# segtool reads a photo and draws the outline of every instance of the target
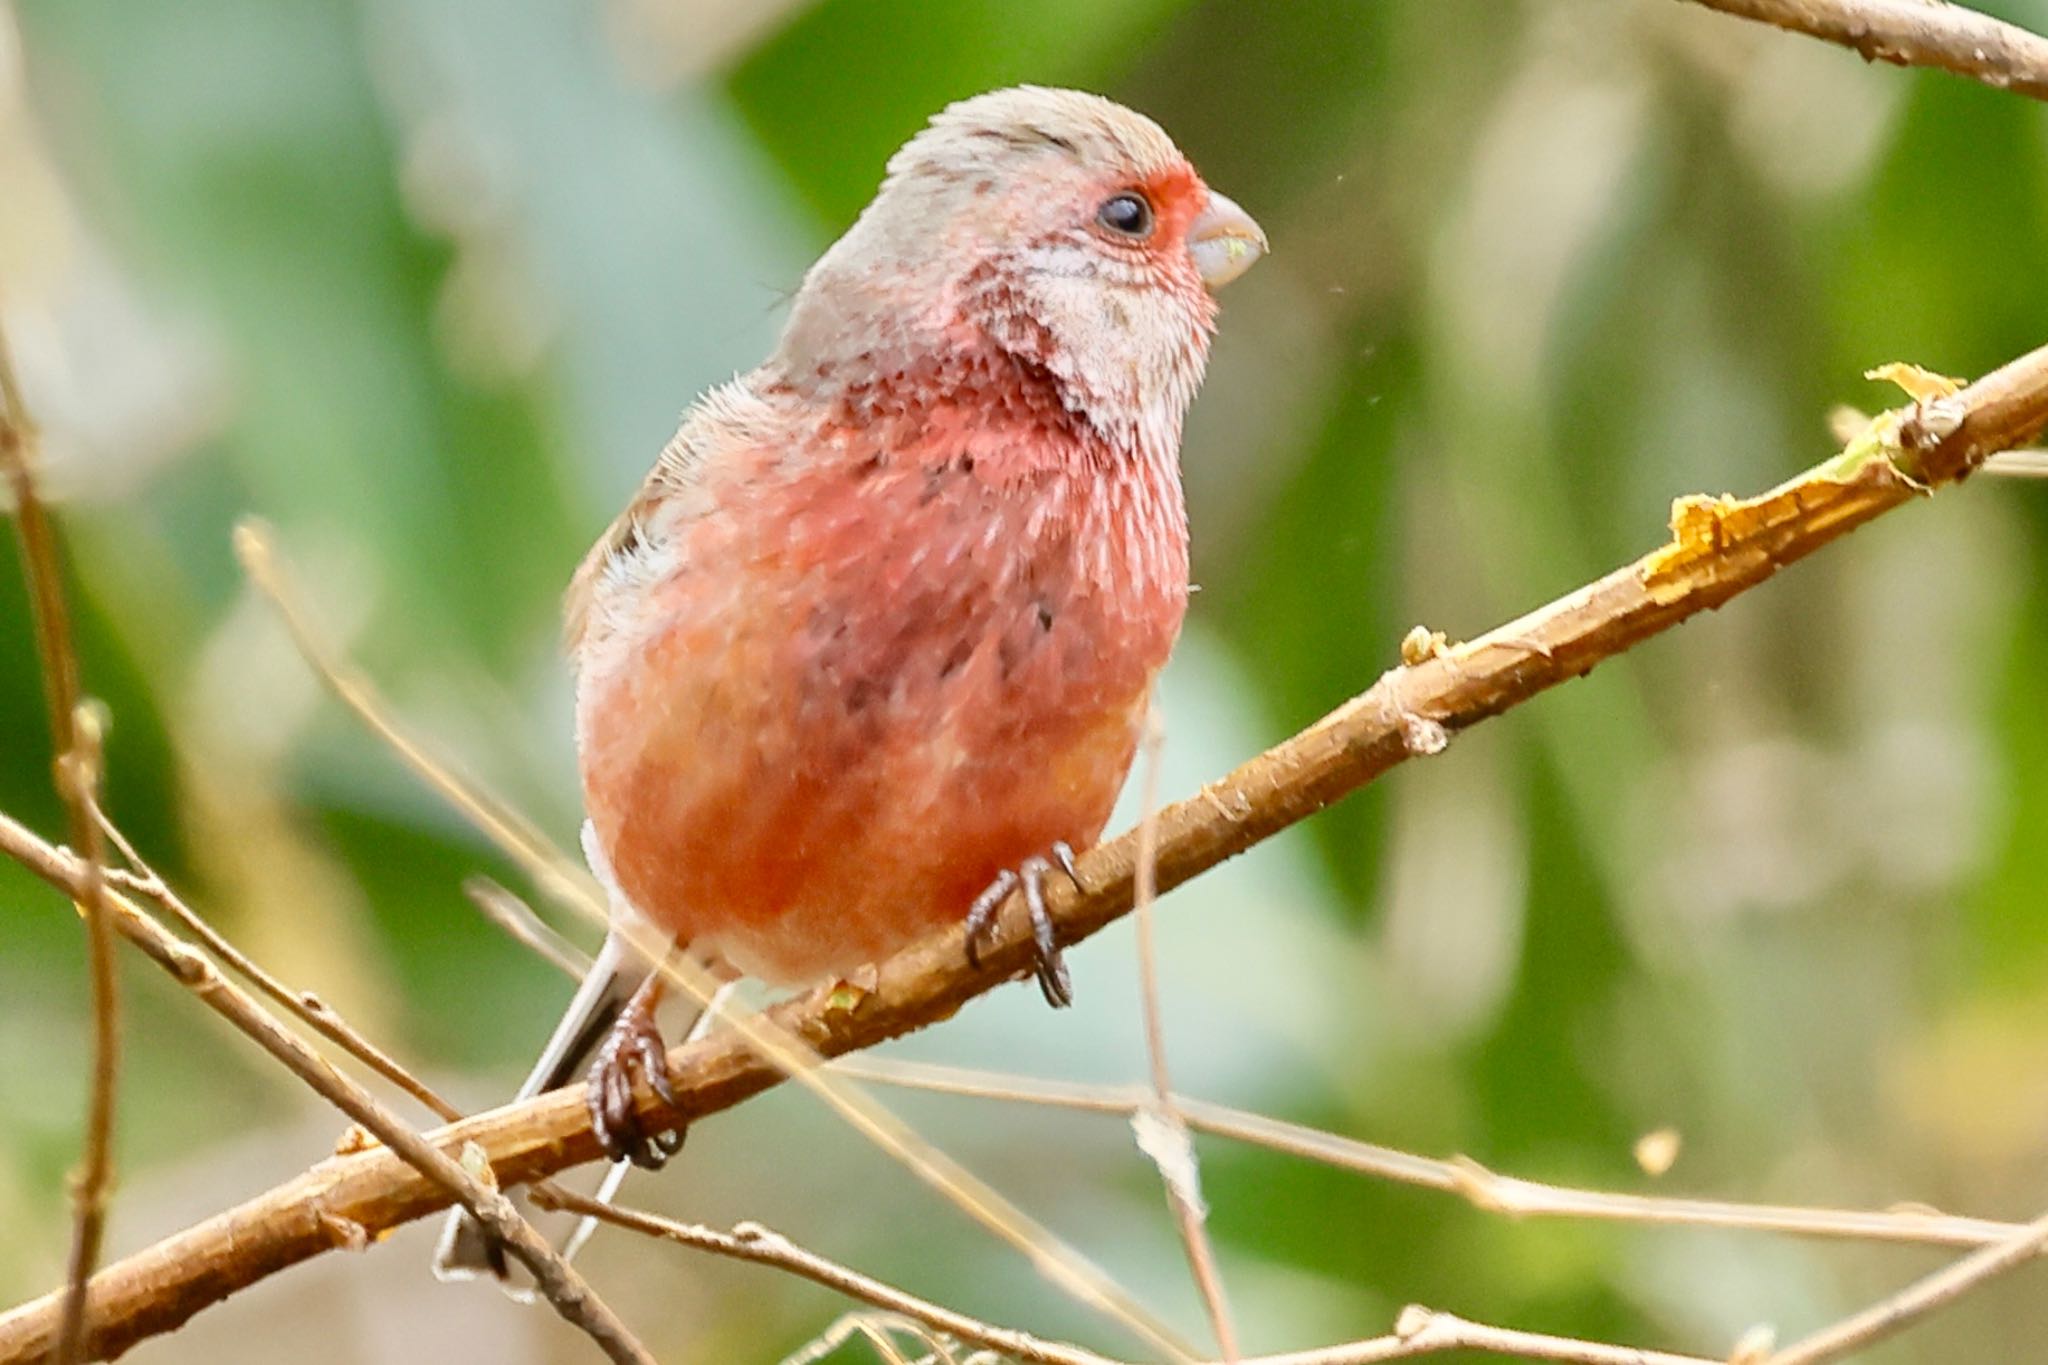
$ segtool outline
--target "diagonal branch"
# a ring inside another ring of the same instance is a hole
[[[2028,1225],[1951,1215],[1918,1206],[1879,1211],[1735,1202],[1575,1188],[1497,1173],[1466,1157],[1436,1158],[1399,1150],[1237,1108],[1176,1094],[1173,1105],[1193,1130],[1374,1178],[1455,1195],[1478,1209],[1514,1218],[1553,1217],[1632,1224],[1737,1229],[1807,1237],[1971,1249],[2002,1242],[2025,1231]],[[1155,1101],[1143,1087],[1056,1080],[880,1057],[835,1063],[833,1070],[865,1082],[967,1098],[994,1100],[1129,1117]]]
[[[2048,1214],[1986,1245],[1870,1307],[1789,1346],[1770,1357],[1764,1365],[1824,1365],[1895,1334],[1989,1280],[2006,1273],[2037,1256],[2048,1244]]]
[[[2048,99],[2048,39],[1970,8],[1937,0],[1692,0],[1709,8],[1818,38],[1852,49],[1870,61],[1941,69],[2039,99]]]
[[[1327,717],[1158,816],[1157,877],[1167,890],[1322,808],[1413,756],[1440,752],[1452,733],[1522,702],[1748,589],[1849,531],[1970,473],[1989,453],[2024,443],[2048,423],[2048,349],[2043,347],[1950,396],[1937,392],[1877,419],[1843,454],[1757,499],[1682,499],[1674,509],[1674,539],[1648,556],[1466,645],[1431,645]],[[334,1245],[314,1210],[345,1219],[374,1234],[446,1207],[448,1189],[385,1150],[340,1157],[109,1267],[93,1281],[101,1348],[114,1350],[174,1327],[210,1303]],[[967,964],[958,929],[937,933],[878,965],[860,984],[815,991],[777,1006],[767,1017],[829,1058],[944,1020],[973,997],[1031,969],[1034,947],[1020,904],[1007,905],[978,969]],[[468,1119],[430,1136],[439,1149],[475,1143],[504,1185],[531,1181],[600,1156],[578,1086]],[[678,1103],[671,1108],[643,1091],[641,1109],[651,1129],[675,1127],[729,1107],[780,1082],[783,1074],[739,1039],[715,1036],[670,1053]],[[1081,941],[1131,909],[1137,840],[1128,834],[1092,852],[1081,864],[1083,890],[1054,887],[1048,899],[1062,943]],[[85,875],[80,861],[0,819],[0,846],[68,890]],[[55,1304],[47,1297],[0,1316],[0,1362],[24,1359],[22,1343],[45,1339]]]
[[[223,975],[204,954],[168,933],[125,896],[104,885],[97,864],[46,844],[16,823],[0,815],[0,849],[70,895],[98,881],[103,911],[113,928],[385,1146],[375,1151],[439,1191],[439,1203],[460,1202],[532,1273],[543,1297],[619,1365],[654,1365],[654,1359],[594,1291],[520,1215],[491,1178],[471,1173],[466,1148],[461,1162],[446,1154],[446,1144],[423,1136],[281,1024],[256,999]],[[125,1291],[132,1288],[115,1266],[91,1278],[82,1305],[81,1349],[98,1358],[111,1358],[139,1339]],[[59,1292],[0,1318],[0,1360],[12,1365],[48,1360],[61,1337],[67,1294]],[[362,1224],[343,1207],[315,1198],[277,1215],[299,1223],[298,1232],[329,1248],[366,1246],[380,1229]],[[187,1263],[177,1273],[204,1284],[212,1279],[212,1267]],[[230,1219],[221,1230],[229,1246],[237,1245],[238,1229]],[[328,1162],[314,1168],[316,1174],[338,1163]],[[177,1321],[203,1305],[194,1303]]]

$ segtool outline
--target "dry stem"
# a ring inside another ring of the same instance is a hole
[[[1977,1286],[2037,1256],[2048,1244],[2048,1214],[1928,1276],[1893,1295],[1772,1355],[1766,1365],[1820,1365],[1892,1335],[1951,1302]]]
[[[613,1361],[653,1365],[653,1359],[574,1269],[565,1264],[496,1188],[444,1153],[443,1144],[425,1139],[281,1024],[253,997],[222,974],[204,954],[167,933],[125,896],[106,888],[102,901],[114,928],[207,1004],[385,1145],[373,1153],[438,1191],[438,1203],[460,1202],[506,1243],[509,1251],[531,1271],[540,1290],[564,1317],[592,1337]],[[141,1337],[129,1299],[135,1288],[120,1270],[137,1262],[135,1256],[92,1277],[88,1290],[83,1347],[96,1357],[112,1357]],[[230,1214],[207,1221],[230,1248],[248,1247],[255,1259],[231,1255],[225,1264],[175,1264],[154,1271],[158,1283],[212,1286],[218,1298],[224,1267],[232,1277],[256,1267],[257,1278],[303,1257],[264,1262],[275,1249]],[[326,1248],[362,1246],[382,1228],[356,1219],[348,1206],[318,1196],[277,1213],[280,1231]],[[62,1295],[50,1295],[0,1318],[0,1364],[17,1365],[43,1361],[58,1338]],[[86,861],[52,847],[6,816],[0,816],[0,849],[60,889],[75,894],[91,876]],[[313,1167],[310,1177],[348,1165],[359,1157],[337,1157]],[[189,1303],[178,1322],[201,1304]]]
[[[535,1201],[592,1217],[616,1227],[736,1259],[770,1266],[802,1277],[954,1339],[999,1352],[1026,1365],[1123,1365],[1115,1358],[988,1323],[908,1293],[799,1246],[757,1223],[741,1223],[728,1233],[549,1189]],[[1229,1365],[1360,1365],[1464,1349],[1486,1351],[1533,1360],[1580,1362],[1584,1365],[1710,1365],[1700,1358],[1518,1331],[1470,1322],[1413,1305],[1403,1312],[1392,1334],[1309,1351],[1229,1361]]]
[[[682,1223],[550,1188],[536,1193],[534,1202],[590,1217],[616,1227],[736,1259],[766,1265],[792,1273],[852,1298],[916,1321],[956,1339],[992,1349],[1034,1365],[1114,1365],[1093,1352],[994,1325],[908,1293],[804,1249],[779,1234],[756,1223],[740,1223],[729,1233],[698,1225]]]
[[[92,1070],[81,1162],[73,1182],[75,1214],[61,1324],[54,1359],[62,1365],[81,1359],[86,1282],[98,1263],[113,1172],[112,1144],[119,1061],[119,1003],[111,934],[108,930],[101,842],[91,815],[99,786],[102,760],[100,727],[94,715],[82,702],[77,660],[54,530],[36,485],[36,433],[19,388],[6,335],[0,330],[0,467],[11,492],[25,578],[29,591],[54,755],[53,779],[66,809],[71,841],[85,856],[84,872],[73,898],[86,927],[93,1028]]]
[[[1951,1247],[1977,1247],[1999,1242],[2026,1230],[2026,1225],[1923,1211],[1865,1211],[1637,1195],[1565,1187],[1496,1173],[1467,1158],[1438,1159],[1377,1145],[1240,1109],[1176,1094],[1173,1105],[1194,1130],[1370,1176],[1456,1195],[1480,1210],[1515,1217],[1559,1217],[1648,1225],[1717,1227],[1821,1238]],[[1089,1084],[882,1058],[837,1061],[832,1068],[858,1080],[964,1097],[1016,1102],[1129,1117],[1154,1102],[1150,1091],[1132,1086]]]
[[[289,987],[239,949],[166,883],[104,813],[94,808],[94,823],[128,863],[130,871],[111,870],[107,877],[122,889],[151,901],[182,926],[219,959],[284,1008],[445,1121],[461,1119],[463,1112],[436,1093],[401,1063],[373,1043],[314,992]]]
[[[1168,1063],[1156,957],[1153,906],[1155,900],[1158,820],[1158,780],[1164,737],[1161,718],[1155,709],[1148,711],[1143,747],[1142,814],[1138,829],[1133,901],[1137,940],[1141,1010],[1153,1091],[1153,1105],[1133,1114],[1134,1122],[1164,1128],[1152,1139],[1170,1144],[1171,1151],[1162,1152],[1140,1138],[1159,1169],[1196,1286],[1224,1360],[1234,1365],[1240,1355],[1234,1325],[1206,1226],[1206,1212],[1199,1186],[1199,1172],[1187,1126],[1175,1100]]]
[[[1880,60],[1899,65],[1937,68],[2039,99],[2048,99],[2048,39],[1960,5],[1919,0],[1692,0],[1708,8],[1819,38],[1855,50],[1867,60]]]

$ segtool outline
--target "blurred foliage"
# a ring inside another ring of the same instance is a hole
[[[328,705],[235,572],[227,533],[246,512],[276,521],[319,613],[437,743],[571,842],[577,811],[554,602],[574,563],[701,388],[757,360],[804,265],[867,200],[887,154],[946,100],[1022,79],[1097,88],[1150,111],[1272,234],[1275,255],[1232,290],[1185,458],[1202,593],[1165,688],[1169,791],[1183,793],[1363,688],[1415,622],[1470,636],[1654,544],[1674,494],[1761,488],[1828,453],[1827,408],[1890,401],[1857,374],[1895,357],[1971,375],[2042,342],[2048,293],[2048,119],[2038,104],[1657,0],[1326,0],[1259,8],[1213,0],[465,3],[461,0],[20,0],[0,11],[0,295],[66,506],[89,686],[111,705],[110,804],[131,835],[246,947],[480,1106],[508,1090],[569,990],[462,903],[462,875],[511,870]],[[1176,1074],[1190,1092],[1535,1177],[1641,1189],[1630,1141],[1667,1123],[1685,1135],[1673,1192],[1876,1207],[1911,1198],[2004,1218],[2037,1213],[2048,1099],[2048,491],[1984,479],[1855,537],[1762,591],[1492,725],[1170,898],[1161,926]],[[1804,1331],[1932,1263],[1923,1254],[1714,1234],[1504,1221],[1443,1198],[1205,1142],[1206,1184],[1246,1345],[1271,1351],[1381,1331],[1406,1300],[1518,1326],[1717,1353],[1755,1320]],[[797,1095],[777,1094],[704,1128],[675,1175],[632,1196],[699,1218],[755,1217],[877,1274],[1003,1322],[1119,1343]],[[339,1124],[141,964],[131,961],[115,1251],[131,1249],[317,1159]],[[85,1069],[82,951],[73,916],[26,875],[0,866],[0,1299],[55,1282]],[[152,1359],[266,1360],[289,1327],[305,1360],[585,1359],[553,1319],[426,1281],[424,1232],[295,1272],[147,1349]],[[1114,1122],[900,1096],[903,1109],[1196,1333],[1201,1322],[1153,1176]],[[793,1281],[602,1237],[591,1274],[668,1359],[771,1360],[819,1330],[841,1305]],[[1009,989],[903,1052],[1092,1080],[1141,1076],[1127,931],[1076,954],[1082,1008],[1058,1019]],[[56,829],[24,598],[12,558],[0,565],[0,809]],[[2039,1292],[2000,1288],[1872,1360],[2030,1359],[2048,1327]],[[2048,0],[1984,7],[2047,28]]]

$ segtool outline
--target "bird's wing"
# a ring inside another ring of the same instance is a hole
[[[657,550],[678,519],[688,520],[702,511],[689,493],[701,484],[706,467],[718,454],[760,442],[773,430],[776,416],[770,403],[760,395],[764,383],[758,371],[712,389],[692,405],[629,504],[591,548],[572,577],[564,598],[564,644],[572,660],[579,654],[600,611],[609,586],[632,576],[625,571],[634,561]]]

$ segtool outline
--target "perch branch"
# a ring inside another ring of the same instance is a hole
[[[1304,731],[1159,814],[1157,876],[1164,891],[1300,820],[1413,756],[1439,752],[1452,733],[1510,708],[1750,588],[1858,526],[1969,474],[1990,452],[2022,444],[2048,423],[2048,347],[2025,355],[1956,394],[1929,396],[1881,417],[1841,455],[1757,499],[1682,499],[1674,509],[1672,541],[1642,559],[1467,644],[1434,647]],[[320,1208],[376,1234],[447,1205],[446,1188],[385,1150],[340,1157],[105,1269],[94,1281],[97,1329],[120,1346],[176,1326],[201,1308],[332,1246],[332,1238],[308,1212]],[[778,1005],[765,1016],[827,1057],[854,1051],[944,1019],[974,997],[1031,969],[1034,948],[1021,904],[1013,896],[976,968],[967,964],[959,929],[938,932],[877,965],[859,988],[819,989]],[[432,1135],[438,1147],[476,1143],[504,1185],[530,1181],[600,1156],[579,1087],[571,1087],[466,1120]],[[644,1090],[638,1099],[650,1130],[697,1121],[777,1084],[783,1074],[739,1038],[713,1036],[669,1054],[679,1102],[671,1108]],[[1047,897],[1061,943],[1079,942],[1129,910],[1133,898],[1137,840],[1128,834],[1096,849],[1081,862],[1082,889],[1054,886]],[[0,1316],[0,1361],[22,1359],[4,1348],[40,1330],[56,1307],[45,1298]],[[48,869],[67,887],[81,874],[75,858]]]
[[[2027,30],[1960,5],[1929,0],[1691,0],[1708,8],[1825,40],[1854,50],[1870,62],[1880,60],[1902,66],[1937,68],[2039,99],[2048,99],[2048,40]]]
[[[113,1176],[112,1143],[119,1064],[119,1002],[111,936],[107,924],[102,848],[91,814],[100,782],[102,758],[98,717],[81,699],[80,676],[55,531],[36,485],[37,433],[19,388],[6,336],[0,330],[0,467],[12,496],[17,535],[29,593],[54,755],[53,779],[65,807],[72,844],[85,855],[84,873],[74,893],[74,905],[85,923],[93,1030],[91,1079],[81,1162],[73,1181],[74,1221],[60,1329],[53,1359],[62,1365],[81,1359],[86,1283],[98,1263]]]

